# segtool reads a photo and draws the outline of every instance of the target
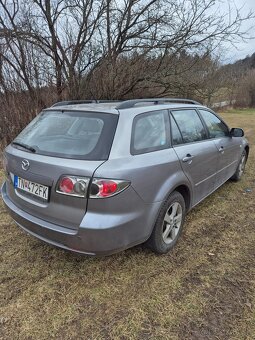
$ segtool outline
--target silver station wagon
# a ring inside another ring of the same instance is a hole
[[[181,233],[186,213],[229,179],[239,180],[243,174],[249,151],[249,146],[242,129],[228,127],[220,117],[211,110],[195,101],[182,99],[164,98],[160,99],[143,99],[114,102],[73,101],[57,103],[41,112],[17,137],[4,151],[4,165],[6,176],[2,189],[2,196],[6,206],[15,222],[28,233],[50,244],[76,252],[93,255],[105,255],[117,252],[145,242],[154,251],[161,254],[168,252],[176,243]]]

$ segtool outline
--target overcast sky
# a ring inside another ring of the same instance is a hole
[[[248,55],[255,53],[255,39],[251,40],[246,41],[248,42],[242,42],[237,45],[237,49],[236,49],[231,46],[227,48],[226,54],[222,56],[223,62],[227,63],[235,61],[239,59],[243,59]],[[234,2],[237,8],[243,7],[242,11],[243,15],[244,15],[250,11],[248,10],[253,10],[255,13],[255,0],[234,0]],[[255,38],[255,19],[253,19],[248,22],[241,27],[245,30],[251,28],[249,27],[254,26],[254,28],[250,30],[250,36]],[[224,0],[225,3],[226,0]]]

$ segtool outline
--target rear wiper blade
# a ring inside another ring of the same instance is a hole
[[[13,141],[15,142],[12,142],[12,145],[15,145],[20,146],[34,153],[36,152],[36,149],[28,145],[23,143],[17,142]]]

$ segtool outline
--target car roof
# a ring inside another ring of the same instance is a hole
[[[51,110],[70,111],[89,111],[96,112],[109,113],[118,114],[119,113],[117,109],[116,108],[116,103],[90,103],[86,104],[87,103],[83,104],[63,105],[53,106],[45,110]]]
[[[74,111],[84,111],[105,113],[118,114],[131,113],[136,114],[140,113],[166,109],[190,108],[190,109],[198,107],[204,107],[203,105],[197,102],[191,100],[166,98],[165,102],[163,97],[159,99],[142,99],[123,101],[106,101],[99,102],[89,101],[70,101],[60,102],[55,104],[51,107],[45,110]]]

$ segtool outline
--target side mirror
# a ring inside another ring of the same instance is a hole
[[[232,128],[230,131],[230,136],[233,137],[243,137],[244,135],[244,133],[243,129],[239,128]]]

